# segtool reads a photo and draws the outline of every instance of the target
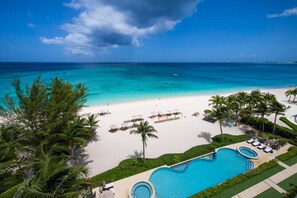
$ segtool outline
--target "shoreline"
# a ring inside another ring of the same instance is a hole
[[[183,95],[184,94],[172,96],[171,95],[160,97],[149,98],[130,100],[126,101],[126,100],[115,102],[100,103],[92,105],[88,105],[84,107],[83,106],[82,112],[86,111],[86,109],[99,108],[105,108],[108,106],[116,106],[129,104],[136,103],[147,102],[158,101],[159,99],[164,100],[186,99],[193,98],[195,98],[208,96],[210,97],[215,95],[219,95],[226,96],[239,92],[250,92],[258,89],[262,92],[267,92],[275,90],[275,91],[279,91],[291,89],[291,88],[295,86],[285,86],[287,87],[268,88],[264,88],[244,89],[236,90],[230,91],[232,90],[226,91],[225,90],[219,91],[215,91],[211,94],[207,92],[199,93],[195,94]]]
[[[129,102],[106,105],[96,105],[83,108],[82,113],[97,113],[101,110],[108,110],[111,114],[98,117],[100,126],[96,131],[100,139],[89,143],[85,150],[85,154],[89,156],[87,165],[90,167],[90,177],[94,176],[110,169],[116,166],[122,161],[128,158],[141,156],[142,147],[141,138],[136,135],[130,135],[130,130],[122,131],[121,130],[111,134],[109,131],[111,125],[121,126],[125,120],[129,120],[135,115],[142,115],[144,119],[148,121],[158,132],[158,139],[149,139],[147,144],[146,153],[146,158],[155,158],[167,153],[180,153],[185,151],[194,146],[210,143],[212,137],[220,133],[219,127],[219,123],[210,123],[202,120],[205,109],[211,109],[208,105],[208,101],[213,94],[209,94],[190,96],[173,97],[157,99],[152,99]],[[176,109],[183,113],[183,117],[177,120],[169,121],[162,123],[154,123],[155,120],[148,118],[154,112],[160,111],[165,113]],[[297,112],[297,105],[288,104],[284,93],[288,88],[266,89],[259,89],[263,92],[269,92],[276,95],[279,102],[291,106],[286,113],[287,116]],[[238,127],[223,127],[223,132],[234,135],[239,135],[243,133]],[[227,92],[219,95],[228,95],[239,91]],[[200,115],[197,117],[191,115],[198,111]],[[274,115],[271,115],[266,118],[273,121]],[[285,126],[285,124],[278,121],[277,123]],[[250,90],[243,90],[246,92],[252,91]]]

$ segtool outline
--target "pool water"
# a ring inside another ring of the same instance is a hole
[[[181,167],[173,169],[171,168],[160,168],[154,171],[151,175],[149,181],[154,185],[155,189],[156,197],[161,198],[185,198],[218,184],[228,179],[238,175],[247,171],[253,168],[253,166],[250,160],[240,154],[236,150],[224,148],[217,151],[213,160],[208,160],[199,158],[187,163],[187,166],[183,166],[184,170]]]
[[[151,198],[152,194],[152,189],[148,183],[144,182],[139,182],[133,186],[132,191],[132,197],[135,198]]]
[[[257,157],[258,155],[256,152],[246,147],[240,147],[239,150],[240,152],[247,156],[252,157]]]

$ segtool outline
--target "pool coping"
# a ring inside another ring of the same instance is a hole
[[[133,188],[136,184],[141,182],[148,183],[150,186],[152,190],[152,193],[151,198],[155,198],[155,188],[153,184],[149,181],[143,180],[135,182],[130,186],[128,193],[129,191],[129,198],[133,198],[132,192],[131,194]]]
[[[241,147],[237,147],[236,150],[243,156],[247,158],[255,160],[259,159],[259,155],[254,149],[243,146],[239,146]],[[252,157],[245,154],[240,151],[240,148],[246,148],[251,150],[257,154],[257,156],[256,157]]]
[[[114,182],[114,188],[116,189],[115,198],[118,198],[129,197],[129,191],[128,191],[132,184],[140,181],[144,181],[149,180],[150,177],[153,172],[159,168],[166,167],[170,167],[185,163],[198,158],[215,153],[218,150],[223,148],[227,148],[231,149],[236,150],[236,148],[240,146],[253,147],[249,144],[244,141],[236,143],[228,145],[227,145],[217,148],[212,152],[207,153],[181,162],[179,162],[170,166],[164,165],[157,167],[151,169],[122,179],[115,181]],[[278,155],[287,152],[287,150],[290,146],[290,144],[287,144],[280,149],[272,154],[270,152],[269,154],[262,152],[258,153],[259,155],[259,159],[249,159],[253,162],[254,166],[253,168],[257,167],[261,164],[265,162],[269,161],[273,159]]]

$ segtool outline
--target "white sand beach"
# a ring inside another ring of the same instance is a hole
[[[220,134],[219,126],[218,122],[213,124],[202,120],[205,109],[211,109],[208,105],[208,101],[212,95],[199,95],[195,96],[170,98],[165,98],[118,104],[111,104],[103,106],[92,106],[84,108],[82,113],[98,113],[103,110],[111,112],[111,114],[99,117],[99,123],[100,127],[96,130],[100,140],[91,142],[86,148],[85,152],[90,157],[87,159],[90,170],[89,176],[94,176],[118,165],[123,160],[136,155],[140,156],[139,154],[142,150],[142,144],[140,136],[134,135],[130,135],[130,129],[123,131],[118,131],[114,133],[109,132],[110,126],[113,125],[120,127],[125,120],[131,120],[133,115],[140,115],[152,125],[153,125],[158,132],[158,139],[149,139],[146,154],[146,158],[155,158],[166,153],[179,153],[187,150],[194,146],[208,143],[211,141],[210,137]],[[183,113],[183,117],[178,120],[169,121],[161,123],[154,123],[155,120],[148,118],[154,112],[159,112],[166,113],[174,110],[178,110]],[[276,95],[278,100],[287,106],[292,106],[286,111],[286,116],[290,116],[297,113],[297,104],[288,104],[284,93],[288,88],[278,89],[260,90],[265,92],[269,92]],[[244,133],[237,127],[224,127],[222,132],[237,135]],[[197,117],[191,115],[197,111],[201,114]],[[268,118],[273,122],[273,114]],[[285,126],[284,124],[278,121],[278,123]],[[229,95],[230,93],[220,95]]]

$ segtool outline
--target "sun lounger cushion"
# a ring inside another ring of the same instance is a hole
[[[260,149],[263,149],[267,146],[265,144],[261,144],[257,147]]]
[[[267,146],[264,150],[264,151],[268,153],[268,152],[272,152],[272,148]]]
[[[252,143],[253,146],[257,146],[261,143],[257,141],[256,141]]]
[[[247,143],[251,143],[255,141],[252,137],[251,139],[247,140]]]

